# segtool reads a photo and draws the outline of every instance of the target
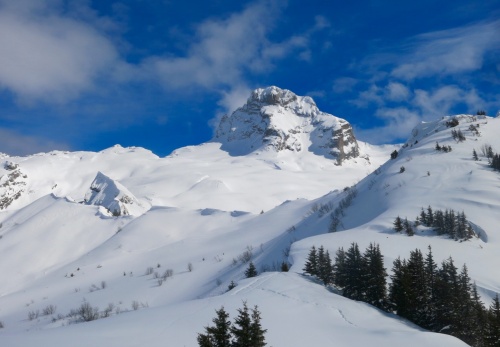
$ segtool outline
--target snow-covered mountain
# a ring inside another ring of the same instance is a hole
[[[301,97],[288,90],[284,90],[273,86],[263,89],[255,89],[246,104],[238,109],[230,116],[223,117],[216,132],[215,141],[222,141],[222,149],[226,150],[233,155],[247,154],[256,150],[287,151],[309,151],[315,154],[336,159],[340,166],[344,160],[360,157],[360,149],[353,132],[351,125],[345,120],[320,111],[311,97]]]
[[[450,336],[428,332],[407,321],[360,302],[355,302],[334,294],[301,272],[311,245],[324,245],[331,253],[356,241],[362,249],[372,242],[379,243],[388,270],[397,256],[406,257],[412,249],[432,247],[437,263],[452,255],[458,265],[466,263],[485,303],[500,291],[500,274],[488,266],[500,262],[500,235],[497,229],[500,212],[499,174],[488,167],[488,161],[480,152],[484,146],[500,149],[500,119],[461,115],[418,125],[403,146],[372,146],[355,140],[348,122],[319,111],[312,100],[275,87],[255,90],[246,104],[222,121],[212,142],[177,150],[163,159],[144,149],[115,146],[101,152],[54,152],[26,157],[1,157],[0,182],[0,278],[0,346],[52,345],[95,346],[197,346],[196,337],[213,319],[215,311],[223,305],[233,318],[243,301],[259,306],[268,344],[273,346],[350,345],[466,346],[463,342]],[[459,243],[419,225],[413,238],[392,231],[395,216],[414,218],[426,207],[464,211],[478,236]],[[99,308],[100,313],[110,317],[80,324],[72,313],[85,302]],[[261,274],[256,278],[244,279],[248,259],[254,263]],[[283,261],[292,265],[289,273],[276,272]],[[454,140],[450,130],[460,130],[467,140]],[[436,144],[453,147],[451,152],[436,151]],[[399,148],[398,158],[390,159],[390,153]],[[479,161],[472,160],[473,148],[479,153]],[[238,285],[227,291],[232,280]],[[459,122],[451,129],[447,122]],[[330,232],[336,217],[335,232]]]

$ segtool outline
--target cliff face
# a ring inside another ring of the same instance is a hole
[[[222,150],[226,150],[232,155],[244,155],[256,151],[293,151],[298,152],[306,150],[315,154],[335,159],[340,165],[344,160],[359,157],[359,149],[350,124],[345,120],[320,111],[311,97],[301,97],[288,90],[281,89],[276,87],[254,90],[245,104],[230,115],[222,118],[213,141],[222,142]]]

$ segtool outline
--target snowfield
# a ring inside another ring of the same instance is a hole
[[[258,149],[244,155],[231,155],[216,141],[177,150],[167,157],[161,159],[145,149],[115,147],[99,152],[54,152],[26,157],[2,157],[0,165],[0,195],[9,189],[22,192],[0,214],[0,320],[4,326],[0,331],[0,346],[197,346],[196,338],[211,321],[216,311],[223,305],[233,318],[245,300],[250,307],[258,305],[269,346],[463,346],[467,345],[452,336],[428,332],[405,320],[364,303],[348,300],[301,273],[310,247],[323,245],[332,255],[340,247],[347,248],[356,241],[362,250],[372,241],[380,245],[388,272],[397,256],[407,257],[416,247],[424,251],[431,245],[437,263],[451,256],[459,268],[465,262],[487,306],[500,290],[500,273],[494,264],[500,264],[500,174],[489,168],[487,160],[481,153],[481,146],[487,144],[500,151],[500,119],[460,115],[458,129],[464,132],[467,141],[455,142],[445,124],[448,118],[418,126],[392,161],[389,154],[400,146],[373,146],[359,142],[360,157],[345,160],[341,165],[331,158],[308,151]],[[463,242],[457,242],[419,226],[414,237],[394,233],[392,223],[398,215],[412,220],[429,204],[435,209],[452,209],[465,212],[480,237]],[[109,317],[81,323],[69,313],[86,301],[102,313],[108,308]],[[343,210],[337,232],[329,233],[331,215],[353,189],[357,193]],[[250,259],[261,275],[248,279],[243,278]],[[435,150],[436,142],[453,148],[448,154]],[[4,184],[15,169],[23,173],[9,184]],[[289,273],[278,272],[283,261],[291,265]],[[468,130],[471,124],[479,124],[480,136]],[[480,161],[472,160],[473,148],[479,153]],[[227,291],[232,280],[238,285]]]

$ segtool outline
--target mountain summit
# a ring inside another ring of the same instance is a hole
[[[265,88],[260,88],[253,91],[245,104],[230,115],[225,115],[221,120],[215,136],[214,141],[223,143],[221,148],[236,156],[248,154],[255,151],[292,151],[296,152],[309,151],[315,154],[329,158],[336,159],[339,165],[345,160],[360,156],[359,147],[350,124],[345,120],[320,111],[311,97],[307,96],[299,96],[288,90],[272,86]]]

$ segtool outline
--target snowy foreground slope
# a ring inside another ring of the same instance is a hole
[[[500,263],[499,235],[496,229],[500,208],[499,174],[488,168],[486,159],[472,161],[472,149],[487,143],[500,150],[500,119],[461,117],[457,129],[462,129],[468,140],[456,144],[443,120],[418,126],[396,159],[387,161],[395,146],[377,147],[357,142],[359,155],[338,161],[339,152],[330,148],[320,154],[310,145],[317,142],[314,124],[327,128],[333,142],[343,121],[326,122],[327,115],[314,111],[312,102],[275,88],[258,91],[249,101],[253,113],[256,106],[273,111],[263,118],[262,130],[252,126],[251,144],[244,154],[235,152],[234,141],[250,144],[242,131],[229,142],[214,142],[178,150],[163,159],[144,149],[114,147],[101,152],[56,152],[23,158],[3,158],[0,183],[5,201],[11,201],[0,213],[0,322],[0,345],[4,346],[146,346],[197,346],[196,337],[223,305],[233,318],[243,301],[259,306],[269,346],[397,346],[465,346],[463,342],[450,336],[427,332],[400,318],[336,295],[301,273],[309,247],[323,245],[332,252],[355,241],[363,248],[370,242],[379,242],[388,268],[397,256],[407,257],[410,250],[432,245],[437,262],[451,255],[459,266],[465,262],[486,303],[500,290],[500,274],[488,265]],[[435,208],[463,210],[482,237],[459,243],[422,229],[413,238],[392,232],[392,222],[397,215],[413,219],[429,203]],[[328,233],[332,213],[347,193],[341,190],[357,183],[355,196],[335,233]],[[83,323],[69,313],[86,301],[103,313],[109,308],[109,317]],[[257,278],[243,279],[248,258],[254,262],[261,273]],[[435,142],[454,147],[449,154],[434,151]],[[480,138],[466,131],[471,123],[480,123]],[[291,140],[287,134],[296,135],[292,149],[274,145]],[[294,125],[292,133],[283,123],[282,114],[288,114]],[[289,273],[276,272],[283,260],[292,265]],[[231,124],[253,117],[245,118],[243,106]],[[226,291],[231,280],[238,286]]]

